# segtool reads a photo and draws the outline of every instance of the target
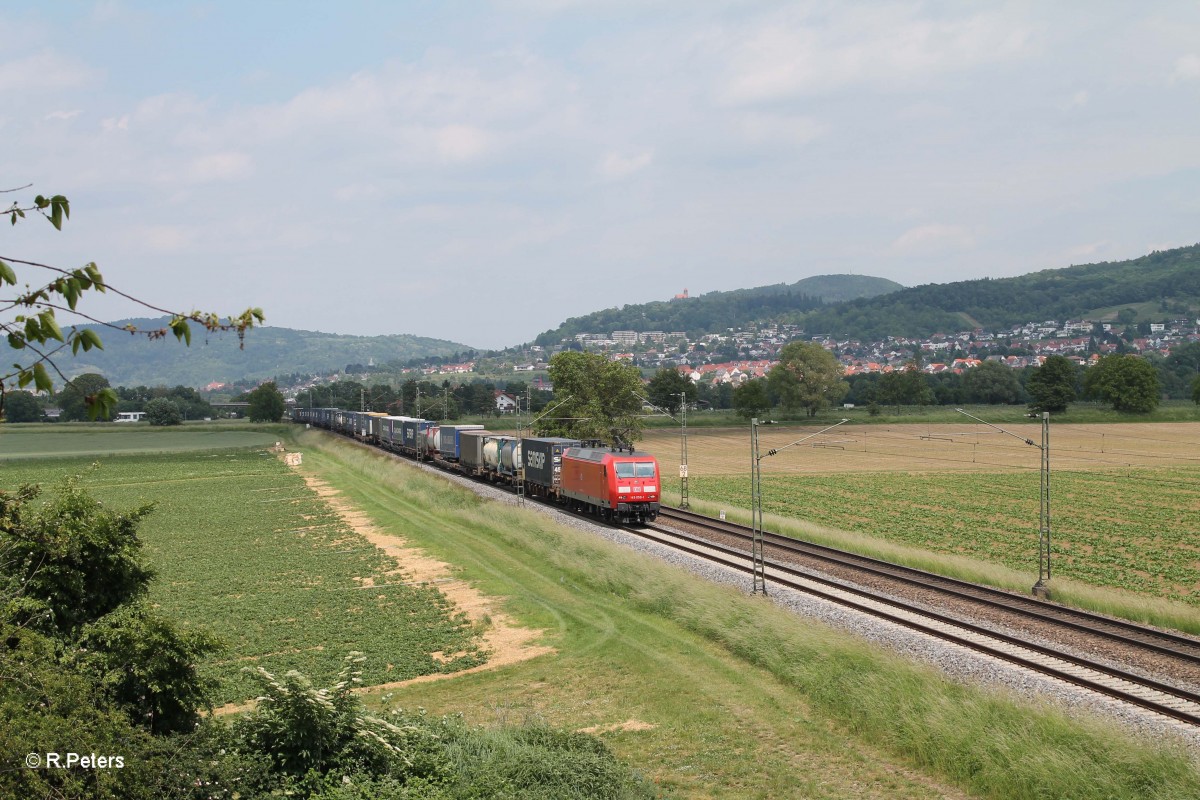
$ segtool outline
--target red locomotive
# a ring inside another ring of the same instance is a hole
[[[657,517],[660,505],[660,474],[657,461],[650,453],[615,451],[602,448],[572,447],[563,454],[561,476],[561,495],[573,501],[578,508],[595,514],[606,520],[621,523],[640,523],[652,521]]]

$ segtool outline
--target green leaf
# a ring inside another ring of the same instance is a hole
[[[24,337],[18,332],[9,332],[7,337],[10,347],[14,349],[22,349],[26,346]]]
[[[8,264],[1,260],[0,261],[0,282],[4,282],[12,285],[16,285],[17,281],[16,275],[13,269]]]
[[[50,220],[56,229],[61,230],[62,224],[62,209],[60,205],[54,204],[51,209],[51,215]]]
[[[93,348],[103,350],[102,340],[98,334],[93,329],[85,329],[80,332],[83,343],[83,347],[85,351],[89,350]]]
[[[74,310],[81,292],[79,281],[75,278],[71,278],[64,281],[61,291],[67,302],[70,309]]]
[[[22,368],[18,375],[18,387],[24,389],[34,378],[33,371],[27,368]]]
[[[41,328],[44,338],[40,341],[44,341],[48,338],[52,338],[61,342],[65,341],[61,329],[57,323],[55,316],[52,310],[42,311],[39,315]]]
[[[190,327],[186,318],[177,318],[170,323],[170,327],[177,340],[184,341],[186,346],[190,346],[191,340],[191,332]]]
[[[94,420],[100,417],[106,418],[110,416],[113,409],[118,401],[118,398],[115,391],[111,388],[106,387],[87,399],[87,411],[89,419]]]
[[[105,292],[105,287],[103,283],[103,278],[97,266],[94,262],[90,262],[82,268],[91,280],[96,290],[100,292]]]
[[[33,375],[36,388],[40,391],[50,392],[53,388],[53,383],[43,363],[39,362],[33,365]]]

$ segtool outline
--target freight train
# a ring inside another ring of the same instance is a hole
[[[490,432],[481,425],[449,424],[409,417],[329,408],[293,409],[292,421],[331,431],[410,458],[432,462],[446,469],[490,482],[511,485],[514,490],[549,503],[566,506],[616,524],[640,524],[655,520],[660,508],[660,472],[657,460],[649,453],[603,447],[599,443],[559,437],[518,437]]]

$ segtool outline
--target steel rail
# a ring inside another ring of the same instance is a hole
[[[1175,633],[1151,628],[1127,621],[1112,618],[981,585],[774,533],[767,533],[768,544],[786,551],[818,559],[831,563],[1006,611],[1139,648],[1170,656],[1200,666],[1200,640]],[[749,541],[749,527],[695,513],[663,508],[659,516],[701,526]]]
[[[1189,691],[1033,643],[952,617],[912,606],[902,601],[878,595],[869,591],[785,565],[767,562],[777,584],[901,625],[1108,696],[1192,725],[1200,727],[1200,695]],[[637,528],[622,528],[628,532],[744,573],[751,573],[751,568],[744,551],[653,524]],[[1133,688],[1116,686],[1025,656],[909,618],[905,614],[916,616],[987,639],[1052,659],[1128,684]],[[835,590],[900,610],[903,614],[894,614],[826,591],[801,584],[800,580],[819,584]],[[1140,689],[1151,690],[1190,707],[1182,708],[1136,693]],[[666,539],[647,532],[661,533]]]

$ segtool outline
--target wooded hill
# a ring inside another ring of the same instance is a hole
[[[902,289],[902,285],[886,279],[857,275],[826,275],[807,278],[792,284],[781,284],[730,291],[715,291],[693,298],[627,305],[569,319],[556,328],[540,334],[534,342],[545,347],[580,333],[609,333],[614,330],[685,332],[695,335],[740,327],[752,322],[771,320],[792,320],[825,304],[880,295]]]
[[[354,364],[405,362],[413,358],[444,357],[470,350],[467,346],[444,340],[402,334],[370,337],[344,335],[276,327],[255,328],[246,333],[246,347],[240,350],[236,334],[208,334],[202,326],[192,324],[192,345],[186,350],[169,335],[166,340],[148,341],[145,336],[128,334],[102,326],[92,326],[103,339],[104,350],[81,351],[73,358],[62,361],[71,376],[94,371],[105,376],[112,385],[180,385],[200,387],[214,381],[225,382],[243,379],[264,379],[292,373],[327,373]],[[164,328],[168,319],[125,319],[112,324],[121,326],[131,323],[142,329]]]
[[[922,337],[940,332],[948,333],[980,327],[995,331],[1030,322],[1087,318],[1094,320],[1113,319],[1122,308],[1131,307],[1139,312],[1139,319],[1161,320],[1172,317],[1195,317],[1200,305],[1200,244],[1152,253],[1129,261],[1097,263],[1036,272],[1012,278],[976,280],[918,286],[880,296],[819,308],[788,321],[800,321],[808,335],[824,334],[873,341],[889,336]]]

